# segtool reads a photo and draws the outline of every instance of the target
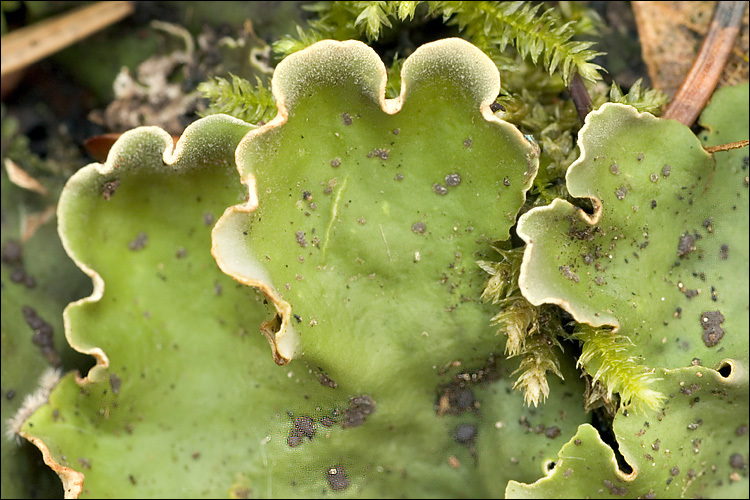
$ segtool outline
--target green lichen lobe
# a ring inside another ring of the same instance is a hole
[[[238,148],[237,158],[242,179],[249,187],[248,203],[229,209],[214,231],[214,253],[225,272],[267,293],[276,308],[278,327],[271,337],[300,335],[311,340],[303,348],[309,355],[318,338],[341,342],[340,349],[359,336],[370,338],[376,352],[384,346],[371,331],[388,316],[386,335],[400,334],[397,350],[408,354],[409,344],[423,333],[460,336],[483,325],[477,314],[486,314],[480,299],[483,278],[472,262],[490,250],[489,242],[506,238],[537,169],[538,151],[515,127],[494,117],[488,107],[499,91],[499,76],[494,64],[475,47],[460,39],[448,39],[421,46],[402,66],[402,95],[390,101],[384,98],[386,71],[376,53],[360,42],[320,42],[283,60],[273,78],[273,90],[280,108],[276,119],[247,135]],[[340,323],[350,327],[341,332]]]

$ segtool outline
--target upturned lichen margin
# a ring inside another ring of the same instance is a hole
[[[278,131],[288,120],[295,103],[305,99],[315,84],[338,86],[348,84],[358,87],[364,97],[378,103],[384,114],[393,115],[398,113],[409,94],[412,82],[422,79],[447,68],[461,79],[462,86],[479,105],[481,115],[486,121],[513,129],[518,141],[528,143],[518,130],[494,116],[489,107],[500,91],[500,78],[496,66],[480,49],[461,39],[453,38],[429,43],[419,47],[404,63],[401,73],[401,94],[395,99],[385,99],[387,71],[376,52],[362,42],[323,40],[284,59],[275,70],[272,82],[272,90],[277,101],[278,113],[273,120],[261,127],[248,133],[238,147],[236,156],[242,182],[248,187],[247,203],[227,208],[212,231],[212,253],[221,270],[243,284],[258,288],[267,296],[275,308],[276,316],[263,324],[262,330],[272,348],[275,361],[282,366],[298,355],[300,339],[291,322],[293,316],[291,304],[285,300],[258,259],[248,253],[247,247],[238,240],[245,229],[240,226],[240,218],[232,215],[249,214],[258,209],[259,199],[255,175],[242,170],[244,152],[254,147],[256,138]],[[529,188],[536,173],[538,150],[530,154],[525,180],[518,195],[522,197]],[[496,234],[496,238],[505,239],[509,234]],[[320,245],[325,250],[326,241]]]
[[[105,282],[101,275],[84,261],[74,243],[74,233],[86,230],[86,221],[76,216],[77,205],[85,201],[81,194],[91,194],[102,196],[102,182],[116,174],[120,176],[130,169],[138,168],[145,169],[163,166],[167,170],[177,171],[186,168],[186,164],[194,168],[209,167],[222,161],[221,156],[231,155],[240,139],[252,125],[227,115],[212,115],[189,125],[177,142],[163,129],[153,126],[140,127],[124,133],[112,147],[104,164],[94,163],[87,165],[71,176],[61,194],[57,207],[58,232],[65,251],[80,269],[93,280],[93,294],[68,304],[63,313],[63,319],[66,339],[71,347],[82,353],[93,356],[96,362],[85,377],[74,372],[76,383],[81,387],[105,380],[108,376],[109,360],[107,353],[101,348],[90,344],[78,336],[72,325],[71,315],[73,310],[101,301],[105,291]],[[43,440],[21,428],[18,434],[32,443],[42,452],[43,460],[61,479],[66,498],[78,498],[83,488],[84,474],[57,462]],[[224,133],[210,133],[217,127]]]

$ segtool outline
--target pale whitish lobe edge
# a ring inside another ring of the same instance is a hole
[[[58,476],[61,480],[64,492],[64,498],[78,498],[83,488],[84,474],[76,471],[74,469],[61,465],[54,460],[46,444],[39,438],[21,431],[19,435],[32,443],[41,451],[44,463],[50,467]]]
[[[76,224],[76,219],[67,215],[69,197],[80,197],[82,193],[94,191],[99,187],[99,180],[119,168],[118,163],[137,161],[140,151],[129,153],[131,138],[147,133],[161,138],[163,142],[162,157],[164,164],[172,166],[182,157],[186,142],[198,127],[208,122],[226,122],[234,124],[248,126],[249,124],[227,115],[213,115],[195,122],[187,127],[175,146],[171,136],[164,130],[155,126],[138,127],[124,133],[111,148],[106,163],[92,163],[82,168],[69,178],[60,196],[57,209],[58,225],[58,233],[65,251],[79,268],[93,280],[93,291],[91,295],[68,304],[63,312],[64,327],[66,339],[71,347],[82,353],[94,356],[96,364],[86,377],[76,379],[81,384],[100,381],[109,365],[109,360],[105,352],[99,347],[83,348],[78,346],[70,324],[69,309],[97,302],[102,298],[105,287],[104,281],[98,273],[79,259],[69,243],[66,229],[69,223]]]
[[[605,103],[598,109],[588,114],[584,124],[579,133],[579,145],[581,153],[578,159],[571,164],[566,173],[566,182],[569,192],[573,197],[590,199],[595,212],[590,216],[584,211],[576,208],[566,200],[556,199],[548,206],[534,208],[519,218],[517,234],[527,243],[520,270],[519,287],[523,296],[531,303],[538,306],[545,303],[556,304],[570,313],[577,322],[589,324],[594,327],[609,325],[614,327],[614,333],[620,330],[620,322],[613,316],[599,311],[599,317],[591,316],[572,306],[570,302],[561,297],[549,295],[541,279],[536,280],[532,278],[530,270],[533,266],[532,259],[534,244],[533,237],[525,231],[526,220],[534,213],[542,213],[548,211],[554,211],[561,207],[568,209],[575,209],[581,219],[591,226],[598,224],[602,216],[603,208],[601,200],[586,186],[571,182],[571,174],[580,166],[588,161],[588,153],[586,149],[588,131],[592,126],[599,127],[599,136],[607,136],[613,134],[602,133],[601,128],[604,124],[600,123],[592,125],[592,119],[596,118],[611,109],[619,108],[628,115],[628,119],[652,123],[661,120],[648,112],[638,112],[633,106],[617,103]]]
[[[592,126],[590,121],[612,107],[618,107],[624,109],[638,119],[658,119],[649,113],[640,113],[631,106],[615,103],[606,103],[598,109],[588,114],[584,124],[578,134],[579,138],[580,156],[569,167],[566,173],[566,182],[571,196],[590,199],[594,209],[593,213],[590,217],[585,211],[576,208],[564,199],[555,199],[549,206],[533,208],[519,218],[517,229],[517,234],[526,242],[518,283],[523,296],[533,305],[552,304],[558,305],[572,315],[576,322],[588,324],[594,327],[609,325],[614,327],[613,332],[619,331],[620,325],[619,321],[612,315],[600,312],[598,317],[586,314],[576,308],[568,301],[561,297],[550,295],[541,281],[533,279],[531,271],[534,248],[534,241],[532,235],[526,232],[525,227],[527,219],[537,213],[554,212],[560,208],[569,209],[575,209],[579,217],[586,223],[593,226],[599,223],[603,210],[601,201],[593,192],[586,190],[571,189],[570,176],[573,171],[588,160],[585,139],[588,129]]]
[[[516,231],[518,235],[526,244],[518,281],[519,287],[525,299],[535,306],[546,304],[555,304],[569,312],[576,322],[588,324],[594,327],[609,325],[614,327],[613,332],[616,333],[620,327],[619,321],[612,315],[605,312],[599,311],[599,316],[588,315],[576,308],[567,300],[559,296],[551,295],[549,289],[543,284],[543,276],[536,280],[531,271],[535,267],[533,263],[535,242],[533,236],[525,232],[527,220],[535,214],[542,214],[546,212],[556,212],[560,208],[567,209],[574,208],[579,216],[587,223],[593,225],[598,223],[602,212],[601,205],[596,198],[591,198],[594,208],[594,214],[590,217],[582,210],[576,208],[566,200],[554,199],[550,205],[542,207],[536,207],[523,214],[519,219]]]
[[[737,360],[726,358],[721,364],[727,363],[731,366],[732,372],[730,376],[725,378],[715,370],[705,367],[686,367],[674,369],[659,369],[659,380],[666,378],[668,374],[706,371],[706,376],[712,377],[717,386],[727,385],[733,387],[739,387],[748,383],[748,372],[747,367],[737,362]],[[621,452],[626,462],[632,469],[632,473],[626,474],[620,469],[610,446],[602,441],[599,432],[594,430],[597,445],[610,449],[612,468],[616,475],[624,481],[631,483],[636,480],[640,473],[642,461],[637,446],[632,448],[625,447],[619,435],[617,436]],[[533,483],[523,483],[512,480],[507,483],[505,494],[506,498],[513,498],[508,495],[516,491],[511,488],[524,490],[529,493],[533,493],[534,489],[547,482],[553,480],[555,474],[564,473],[562,460],[578,457],[566,457],[562,455],[564,448],[569,447],[572,441],[579,438],[580,429],[590,424],[582,424],[574,437],[560,448],[556,467],[551,471],[546,469],[546,462],[543,470],[545,475]],[[617,418],[622,418],[620,411]]]
[[[564,474],[563,466],[566,459],[573,459],[578,457],[566,457],[562,455],[563,449],[570,446],[577,438],[578,440],[582,429],[586,428],[586,430],[592,432],[596,445],[608,451],[609,458],[609,462],[616,476],[629,483],[635,480],[638,475],[638,470],[630,464],[634,471],[626,475],[619,467],[614,452],[610,446],[602,440],[598,431],[589,424],[581,424],[576,433],[568,442],[561,447],[555,467],[549,471],[547,467],[548,463],[542,464],[544,476],[532,483],[524,483],[513,480],[508,481],[505,491],[505,498],[530,498],[522,496],[514,497],[510,495],[520,489],[528,494],[533,494],[536,488],[542,486],[545,482],[553,481],[558,474]],[[588,435],[581,438],[588,439]]]
[[[272,79],[272,90],[277,102],[278,113],[276,117],[260,128],[250,131],[239,144],[236,153],[236,161],[242,176],[242,182],[248,187],[248,197],[245,204],[229,207],[214,226],[212,237],[212,253],[221,270],[243,284],[260,289],[274,305],[280,323],[277,328],[270,322],[264,324],[263,332],[272,347],[277,364],[284,365],[296,356],[299,338],[291,323],[292,307],[277,291],[259,260],[249,253],[246,243],[242,239],[241,215],[252,213],[258,206],[259,202],[255,178],[250,171],[242,175],[243,155],[255,138],[281,127],[287,122],[289,107],[295,103],[294,88],[307,88],[294,81],[298,74],[314,73],[331,64],[347,64],[357,60],[360,73],[365,74],[363,89],[369,91],[384,112],[391,115],[399,112],[407,95],[410,81],[429,76],[431,60],[441,59],[458,68],[466,69],[475,68],[470,88],[475,88],[475,97],[480,104],[480,112],[487,121],[496,123],[517,134],[519,141],[526,141],[522,133],[514,127],[494,116],[490,108],[500,90],[500,77],[496,66],[480,49],[460,38],[449,38],[420,46],[403,64],[400,96],[393,99],[384,98],[388,72],[376,52],[362,42],[351,40],[342,42],[330,40],[323,40],[291,55],[279,63]],[[522,190],[524,194],[530,188],[538,166],[538,151],[530,145],[529,165]],[[309,59],[320,60],[324,64],[308,64]]]
[[[93,291],[91,295],[68,304],[63,312],[63,319],[66,339],[71,347],[82,353],[94,356],[96,364],[85,377],[75,374],[76,383],[81,386],[99,381],[104,377],[109,364],[108,356],[101,348],[95,347],[86,349],[78,346],[74,338],[69,316],[69,309],[98,301],[103,297],[105,285],[101,275],[77,258],[68,241],[66,228],[69,218],[65,215],[68,209],[67,196],[80,196],[79,191],[86,192],[99,185],[98,179],[114,171],[117,167],[115,162],[121,149],[125,148],[129,137],[147,132],[162,138],[164,144],[162,158],[166,165],[174,165],[182,156],[186,141],[196,128],[197,121],[186,128],[176,145],[170,135],[161,128],[153,126],[139,127],[122,134],[111,149],[106,164],[92,163],[77,171],[67,182],[61,194],[57,209],[58,231],[63,247],[68,255],[80,269],[92,279]],[[19,430],[18,435],[28,440],[42,452],[44,462],[57,473],[63,484],[65,498],[78,498],[82,490],[84,478],[83,474],[56,462],[46,444],[40,438]],[[198,121],[221,121],[248,126],[245,122],[226,115],[213,115]]]

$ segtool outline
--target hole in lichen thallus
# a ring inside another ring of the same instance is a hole
[[[727,361],[723,361],[721,365],[718,369],[719,374],[723,377],[725,378],[729,378],[731,376],[733,369],[731,362]]]

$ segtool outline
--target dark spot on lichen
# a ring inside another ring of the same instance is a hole
[[[699,290],[695,289],[691,289],[683,288],[682,292],[683,291],[685,295],[688,299],[691,299],[699,295]]]
[[[399,135],[400,133],[400,128],[397,128],[392,131],[393,135]]]
[[[375,157],[381,158],[383,160],[388,160],[389,158],[389,150],[385,149],[377,148],[372,151],[367,153],[366,157],[370,158]]]
[[[656,208],[657,206],[657,201],[655,200],[651,200],[651,204],[650,205],[652,209]]]
[[[655,173],[651,173],[649,177],[652,183],[653,181],[654,183],[658,181],[658,175]]]
[[[472,146],[472,140],[471,138],[467,138],[463,143],[464,146],[468,148]]]
[[[730,456],[730,465],[732,468],[739,469],[743,469],[745,468],[745,464],[744,459],[742,455],[738,453],[735,453]]]
[[[581,280],[580,279],[576,273],[571,270],[570,266],[564,265],[563,266],[559,266],[559,269],[565,278],[577,283]]]
[[[338,157],[337,157],[331,160],[331,166],[334,168],[338,168],[341,164],[341,159]]]
[[[688,233],[684,233],[684,234],[680,236],[678,248],[678,257],[681,259],[685,258],[689,254],[696,249],[695,244],[695,238]]]
[[[614,163],[610,165],[610,172],[615,175],[618,175],[619,173],[619,168],[618,164]]]
[[[477,433],[477,427],[471,424],[459,424],[456,428],[454,432],[454,439],[459,443],[463,444],[467,444],[473,442],[476,437]]]
[[[701,325],[703,329],[703,341],[707,347],[712,347],[718,344],[723,336],[724,332],[723,328],[721,326],[725,318],[721,312],[717,310],[718,311],[707,311],[701,314],[700,319]]]
[[[316,422],[310,417],[306,415],[304,415],[294,418],[293,422],[294,430],[300,435],[312,439],[316,433]]]
[[[7,240],[2,249],[2,262],[7,265],[13,268],[10,273],[10,278],[12,282],[18,284],[22,283],[29,289],[35,288],[36,284],[34,277],[27,273],[23,265],[22,248],[20,242],[13,240]]]
[[[109,376],[110,385],[114,394],[117,395],[119,392],[121,385],[122,380],[115,374],[113,373]]]
[[[400,173],[398,173],[395,177],[394,179],[397,181],[400,181],[404,179],[404,176]]]
[[[574,441],[574,445],[579,446],[582,444],[582,440],[580,439],[575,439]]]
[[[52,326],[42,319],[32,307],[24,304],[22,311],[24,318],[29,327],[33,330],[32,342],[38,346],[50,365],[58,367],[61,363],[61,358],[54,348],[53,331]]]
[[[352,124],[352,119],[349,113],[344,112],[342,115],[342,120],[344,125],[348,126]]]
[[[451,186],[458,186],[461,182],[461,178],[459,174],[457,173],[452,173],[445,176],[445,181],[446,185]]]
[[[130,242],[128,246],[130,250],[135,251],[143,249],[147,245],[148,241],[148,237],[147,233],[143,232],[139,232],[135,239]]]
[[[503,181],[503,185],[507,187],[511,186],[509,185],[511,184],[509,179],[507,178],[509,177],[504,177]]]
[[[670,474],[673,476],[677,476],[679,473],[679,467],[675,465],[670,470]]]
[[[306,247],[307,245],[304,232],[302,231],[296,231],[295,235],[296,241],[301,247]]]
[[[491,103],[490,106],[490,110],[494,113],[496,113],[498,111],[505,111],[505,110],[504,106],[499,103],[495,101],[496,102]]]
[[[412,227],[412,231],[418,234],[424,234],[426,230],[426,226],[425,223],[421,222],[415,222]]]
[[[594,239],[596,235],[601,230],[597,227],[588,225],[587,224],[582,227],[578,225],[572,220],[568,233],[569,237],[579,240],[584,240],[589,241]]]
[[[292,430],[292,432],[288,435],[287,439],[287,443],[289,447],[295,447],[300,446],[303,442],[303,438],[301,435],[297,434]]]
[[[319,383],[324,386],[329,387],[334,389],[338,387],[337,382],[330,378],[323,372],[319,370],[316,373]]]
[[[651,446],[654,451],[659,451],[660,447],[660,441],[658,438]]]
[[[641,162],[642,160],[643,162],[644,156],[645,156],[643,152],[642,152],[637,155],[637,161]]]
[[[735,432],[736,436],[740,437],[745,435],[748,431],[748,424],[744,424],[739,426],[735,429]]]
[[[664,178],[668,177],[671,173],[671,167],[669,164],[665,164],[662,169],[662,175]]]
[[[369,395],[362,395],[350,398],[350,407],[345,411],[344,418],[342,425],[343,428],[356,427],[362,425],[370,414],[374,413],[376,408],[375,403]]]
[[[203,219],[204,225],[208,226],[212,226],[215,219],[213,214],[207,212],[203,214]]]
[[[626,197],[627,191],[627,190],[623,185],[615,190],[615,194],[618,200],[622,200]]]
[[[439,183],[435,183],[432,187],[433,191],[439,195],[443,195],[447,194],[447,188]]]
[[[22,263],[22,247],[19,241],[13,240],[7,240],[4,244],[2,248],[2,262],[11,266],[18,265]]]
[[[628,492],[627,488],[623,487],[619,487],[615,486],[612,482],[608,480],[604,480],[603,483],[609,490],[612,495],[619,496],[626,496]]]
[[[109,182],[104,183],[101,192],[102,197],[105,201],[109,201],[117,189],[120,185],[120,181],[117,179]]]
[[[701,387],[697,384],[693,383],[688,386],[684,386],[680,388],[680,393],[681,393],[688,396],[692,395],[693,391],[699,390],[700,388]]]
[[[544,433],[547,438],[553,439],[557,437],[561,434],[561,430],[557,427],[555,426],[551,426],[553,427],[546,428],[546,429]]]
[[[470,387],[466,387],[466,382],[462,381],[454,381],[443,388],[439,394],[436,404],[436,412],[438,416],[442,416],[446,414],[452,414],[457,415],[477,408],[477,403],[473,392]]]
[[[311,200],[312,198],[312,193],[308,191],[304,191],[302,194],[302,200],[307,201]]]
[[[326,472],[326,477],[330,487],[333,491],[338,491],[346,489],[350,484],[344,468],[340,466],[336,466],[329,468]]]
[[[725,261],[728,257],[729,250],[729,246],[726,244],[722,244],[720,247],[720,259]]]

